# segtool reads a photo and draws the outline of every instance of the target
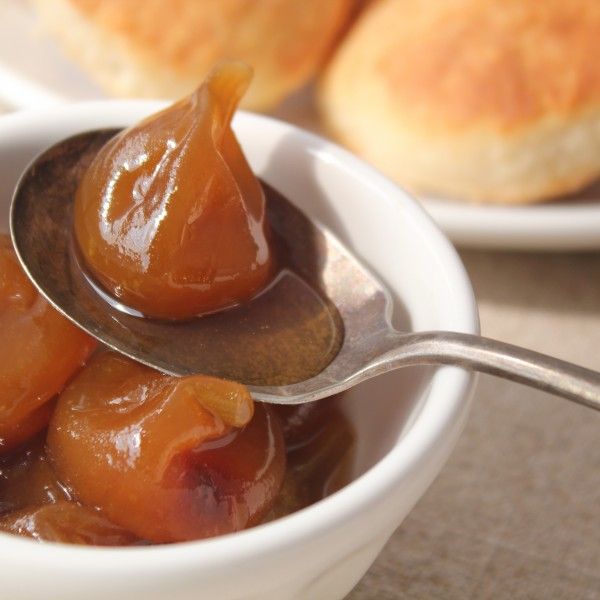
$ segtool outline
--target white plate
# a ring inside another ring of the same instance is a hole
[[[579,197],[566,201],[533,206],[484,206],[427,198],[421,199],[426,209],[453,242],[460,246],[484,248],[555,251],[578,251],[600,249],[600,185]],[[63,56],[56,44],[41,31],[31,11],[22,0],[0,0],[0,102],[15,108],[30,108],[70,101],[103,98],[104,94],[84,73]],[[304,93],[292,98],[274,115],[304,127],[318,131],[318,121],[311,105],[310,94]]]
[[[600,184],[596,184],[581,194],[568,200],[544,204],[524,206],[498,206],[467,204],[449,200],[433,199],[421,199],[426,209],[453,242],[462,247],[497,249],[551,251],[580,251],[600,249]]]

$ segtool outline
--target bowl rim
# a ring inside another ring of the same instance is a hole
[[[129,576],[150,572],[169,564],[178,570],[190,567],[198,569],[222,567],[228,564],[253,560],[307,541],[337,529],[372,505],[376,505],[392,491],[409,471],[416,469],[427,456],[434,453],[437,438],[453,429],[454,439],[458,436],[469,407],[471,392],[476,378],[475,374],[453,367],[442,367],[433,375],[429,389],[424,395],[421,410],[402,437],[382,459],[361,476],[334,494],[316,504],[269,523],[246,530],[209,539],[165,545],[130,547],[93,547],[54,543],[39,544],[27,539],[0,533],[0,551],[11,554],[13,563],[21,558],[32,568],[41,565],[46,569],[79,569],[83,572],[127,572]],[[294,136],[307,152],[318,144],[319,150],[344,168],[355,177],[383,190],[386,196],[401,201],[403,209],[422,230],[456,291],[455,305],[460,309],[452,329],[467,333],[479,334],[479,320],[476,302],[468,275],[454,247],[414,198],[373,167],[333,142],[293,125],[268,116],[238,111],[233,125],[241,122],[262,128],[267,136],[282,133]],[[165,102],[150,100],[101,100],[58,105],[12,113],[0,117],[0,134],[4,129],[18,135],[36,123],[64,121],[89,121],[91,127],[97,114],[112,115],[117,123],[126,123],[165,106]]]

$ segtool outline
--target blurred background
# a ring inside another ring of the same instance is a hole
[[[482,333],[600,370],[600,60],[600,2],[596,0],[302,0],[4,0],[0,0],[0,112],[38,108],[57,103],[115,97],[175,99],[190,92],[218,60],[240,58],[255,68],[255,79],[242,107],[273,115],[331,138],[354,151],[412,192],[457,246],[473,282],[480,308]],[[545,394],[482,375],[469,424],[450,462],[351,596],[352,600],[412,598],[600,598],[600,469],[599,416]]]

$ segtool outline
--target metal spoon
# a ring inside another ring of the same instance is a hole
[[[578,403],[600,410],[600,373],[532,351],[482,337],[460,333],[437,331],[411,333],[396,331],[391,324],[392,299],[385,287],[330,233],[320,228],[295,209],[276,206],[272,210],[293,212],[294,226],[284,231],[290,252],[305,256],[309,244],[311,260],[299,270],[325,294],[338,310],[331,313],[331,319],[342,318],[344,335],[338,352],[321,372],[305,380],[278,381],[277,376],[266,371],[258,378],[254,375],[267,363],[286,362],[285,352],[303,352],[302,344],[289,344],[279,339],[277,326],[246,316],[243,330],[225,345],[214,346],[219,330],[205,331],[205,317],[181,323],[142,319],[105,300],[83,275],[73,255],[71,239],[71,211],[73,194],[80,176],[99,147],[113,134],[113,130],[87,133],[61,142],[35,159],[19,181],[11,204],[10,227],[15,249],[24,268],[41,293],[63,314],[109,347],[145,364],[174,375],[205,373],[238,380],[248,384],[256,399],[272,403],[295,404],[313,401],[345,390],[365,380],[394,369],[412,365],[455,365],[503,377],[553,393]],[[252,344],[258,334],[263,335],[261,346],[270,352],[265,362],[264,352],[259,365]],[[297,339],[302,340],[304,324],[298,323]],[[228,319],[226,311],[220,318],[224,322]]]

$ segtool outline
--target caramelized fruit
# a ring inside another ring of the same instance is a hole
[[[138,541],[134,535],[113,524],[97,510],[77,504],[67,489],[57,478],[45,451],[45,432],[13,452],[0,458],[0,531],[33,538],[39,541],[46,541],[101,545],[127,545]]]
[[[95,347],[95,342],[61,315],[40,296],[21,269],[8,237],[0,235],[0,454],[9,451],[25,441],[47,425],[51,412],[51,407],[48,403],[64,386],[68,379],[79,369]]]
[[[163,111],[118,134],[100,150],[82,179],[75,197],[75,233],[84,262],[94,278],[118,301],[148,316],[182,319],[228,307],[248,300],[266,285],[271,275],[271,256],[267,239],[265,200],[261,186],[248,165],[230,125],[235,108],[250,82],[251,70],[243,64],[232,62],[217,67],[194,93]]]
[[[57,502],[61,500],[71,500],[71,496],[64,486],[59,482],[45,453],[45,433],[41,433],[27,443],[10,454],[0,457],[0,515],[34,506]]]
[[[56,503],[38,506],[11,513],[5,517],[0,519],[0,531],[33,538],[40,541],[61,542],[102,546],[119,546],[130,545],[137,542],[137,538],[132,534],[118,526],[114,525],[97,510],[73,502],[61,501]]]
[[[107,518],[144,539],[158,543],[203,538],[239,530],[259,522],[272,505],[280,488],[285,469],[285,453],[280,424],[268,406],[256,404],[252,416],[252,402],[246,388],[238,384],[201,376],[175,378],[164,375],[115,354],[105,353],[95,357],[61,395],[49,427],[48,447],[55,471],[82,504],[99,508]]]

